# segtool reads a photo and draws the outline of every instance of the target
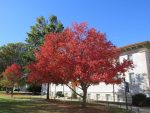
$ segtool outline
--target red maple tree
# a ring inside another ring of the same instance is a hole
[[[13,87],[16,86],[14,85],[18,83],[21,78],[22,74],[21,71],[21,67],[17,64],[15,63],[7,67],[3,73],[4,78],[8,81],[9,85],[10,86],[7,86],[12,88],[12,92],[11,93],[12,95],[10,96],[13,96]]]
[[[65,84],[71,88],[76,94],[83,98],[83,101],[82,106],[84,107],[86,104],[86,99],[87,91],[88,87],[94,84],[97,84],[101,82],[106,82],[104,83],[109,84],[120,83],[122,79],[117,76],[125,72],[129,69],[133,67],[132,62],[125,60],[123,62],[119,62],[120,49],[115,46],[109,41],[106,38],[105,34],[98,32],[93,28],[88,28],[85,22],[80,24],[75,24],[74,23],[73,28],[69,28],[65,29],[62,33],[52,33],[45,36],[45,40],[44,44],[40,47],[40,50],[35,52],[36,54],[36,63],[34,64],[36,68],[37,71],[41,73],[40,77],[37,74],[37,78],[39,78],[43,81],[48,83],[51,82],[57,84]],[[78,85],[83,91],[83,95],[79,94],[73,88],[68,85],[69,82],[74,82],[78,83]],[[33,73],[33,75],[35,74],[37,73]]]

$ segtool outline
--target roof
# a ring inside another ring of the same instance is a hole
[[[149,48],[150,50],[150,41],[143,41],[145,42],[134,43],[136,44],[132,44],[125,46],[119,48],[123,51],[127,51],[140,48]]]

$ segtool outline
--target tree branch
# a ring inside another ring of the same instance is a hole
[[[67,84],[66,84],[72,91],[78,95],[78,96],[83,97],[83,96],[78,93],[71,87]]]
[[[90,84],[85,87],[87,88],[92,84]]]

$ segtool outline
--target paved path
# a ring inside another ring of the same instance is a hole
[[[140,113],[150,113],[150,108],[140,108]]]
[[[138,107],[132,106],[128,106],[128,109],[136,112],[137,113],[150,113],[150,108]],[[110,105],[108,106],[112,106],[126,109],[126,106],[124,105],[120,105],[122,106],[114,104],[109,104]],[[108,105],[108,104],[102,103],[99,104],[107,105]]]

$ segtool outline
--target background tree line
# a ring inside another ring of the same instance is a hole
[[[53,15],[46,19],[44,17],[40,17],[36,19],[36,24],[30,27],[30,31],[28,32],[27,33],[27,37],[25,41],[25,43],[20,42],[14,43],[10,43],[6,45],[0,47],[0,89],[2,90],[14,87],[9,84],[11,81],[7,79],[7,78],[3,76],[3,73],[7,68],[8,67],[13,64],[17,64],[22,67],[21,68],[22,77],[21,78],[19,82],[18,80],[18,85],[25,85],[27,81],[27,76],[28,70],[26,70],[25,66],[33,61],[35,61],[34,50],[38,50],[39,46],[41,46],[43,43],[44,39],[44,35],[49,34],[47,33],[53,32],[57,33],[58,32],[62,32],[64,28],[62,23],[58,21],[57,17]],[[31,85],[31,87],[35,87],[36,88],[35,86]],[[15,75],[14,76],[15,78]]]

